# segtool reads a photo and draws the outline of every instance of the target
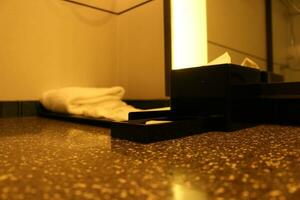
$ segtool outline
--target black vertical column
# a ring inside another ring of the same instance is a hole
[[[266,42],[267,64],[267,68],[268,72],[273,72],[273,41],[272,18],[272,0],[265,0],[265,4],[266,8],[265,7],[266,13]]]
[[[170,83],[172,66],[172,61],[171,44],[172,46],[171,39],[171,0],[164,0],[164,41],[165,67],[165,90],[166,96],[169,96],[170,94]]]

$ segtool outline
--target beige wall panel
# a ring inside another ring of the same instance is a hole
[[[293,23],[294,44],[293,46],[290,39],[288,44],[287,50],[284,55],[287,56],[288,64],[288,68],[286,67],[281,68],[281,72],[284,74],[286,81],[293,82],[299,82],[300,80],[300,17],[299,15],[292,17],[290,23]],[[291,34],[290,37],[292,37]]]
[[[282,4],[281,0],[274,0],[272,1],[273,23],[273,56],[274,62],[278,64],[285,65],[288,63],[288,50],[290,43],[289,39],[290,37],[290,27],[291,19],[288,14],[288,11],[284,4]]]
[[[253,57],[237,52],[230,49],[218,46],[214,44],[208,43],[208,51],[209,53],[208,60],[211,61],[216,58],[223,54],[223,53],[227,52],[230,54],[232,61],[233,64],[237,64],[240,65],[245,57],[247,57],[249,58],[259,65],[261,69],[266,69],[266,61],[261,59],[256,59],[258,58]]]
[[[115,12],[120,12],[132,7],[138,4],[148,1],[149,0],[71,0],[73,1],[85,4],[104,9]]]
[[[1,74],[0,85],[0,100],[36,100],[45,91],[50,89],[68,86],[90,86],[95,87],[108,86],[116,84],[116,35],[116,18],[111,15],[78,6],[73,5],[57,0],[28,0],[24,1],[16,0],[2,0],[0,8],[0,23],[1,29],[0,36],[1,40],[0,51],[0,70]]]
[[[223,45],[263,58],[266,58],[266,53],[265,24],[265,8],[264,1],[260,0],[207,0],[208,28],[208,40]]]
[[[126,90],[126,98],[135,99],[148,99],[163,98],[165,97],[164,82],[164,57],[163,8],[163,0],[156,0],[150,3],[118,17],[118,47],[117,45],[118,52],[118,78],[120,81],[120,85],[124,86]]]

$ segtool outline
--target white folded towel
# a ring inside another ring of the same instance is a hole
[[[135,112],[141,110],[128,105],[122,101],[125,92],[122,87],[100,88],[70,87],[47,91],[42,95],[41,102],[44,107],[49,110],[54,112],[67,113],[97,118],[105,118],[117,121],[127,121],[129,112]]]

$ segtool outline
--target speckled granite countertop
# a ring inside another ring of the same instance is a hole
[[[167,199],[181,200],[206,199],[300,199],[300,127],[295,127],[271,125],[263,125],[234,132],[211,132],[184,138],[144,145],[120,140],[112,139],[108,129],[41,118],[13,118],[9,119],[0,119],[0,200],[29,199],[49,199],[53,200],[68,199]]]

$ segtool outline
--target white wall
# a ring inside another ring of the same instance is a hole
[[[165,97],[164,80],[164,36],[163,27],[164,29],[163,20],[163,0],[156,0],[137,9],[133,10],[118,17],[118,40],[117,44],[118,56],[118,78],[120,81],[120,85],[124,86],[126,90],[126,98],[133,99],[159,99]]]
[[[0,85],[0,101],[15,100],[37,100],[44,91],[67,86],[78,86],[101,87],[120,85],[124,86],[126,90],[126,98],[135,99],[164,98],[164,64],[163,19],[163,0],[157,0],[122,15],[118,16],[57,0],[2,0],[0,4],[0,25],[1,29],[0,36],[1,40],[0,51],[0,70],[1,74]],[[119,12],[144,0],[116,1],[107,0],[103,1],[89,0],[81,0],[80,2],[90,4]]]
[[[207,0],[208,40],[208,60],[210,61],[220,55],[227,51],[232,57],[233,63],[240,64],[245,57],[249,57],[259,64],[262,68],[266,68],[266,58],[265,13],[265,5],[264,1],[260,0]]]
[[[125,10],[141,3],[145,2],[147,0],[76,0],[74,1],[78,2],[100,8],[115,12],[117,13]]]
[[[112,15],[63,2],[59,0],[28,0],[24,1],[16,0],[1,0],[0,5],[0,38],[1,42],[0,49],[0,71],[1,75],[0,84],[0,100],[34,100],[38,99],[42,92],[50,89],[68,86],[90,86],[97,87],[113,85],[117,83],[116,76],[112,76],[116,73],[116,18]]]
[[[286,77],[287,81],[295,81],[299,82],[300,80],[300,16],[299,14],[293,17],[292,16],[291,22],[293,23],[294,45],[291,45],[291,41],[289,44],[288,53],[289,58],[288,60],[289,68],[285,68],[282,70]]]
[[[141,3],[146,2],[146,0],[115,0],[117,3],[117,11],[119,12],[127,9]],[[107,0],[110,1],[112,0]]]

